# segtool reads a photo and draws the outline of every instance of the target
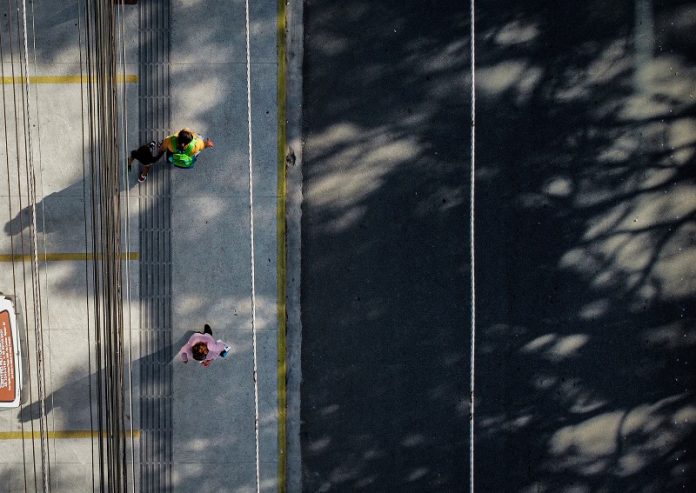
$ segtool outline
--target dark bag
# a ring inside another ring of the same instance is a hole
[[[154,163],[160,159],[163,153],[159,153],[159,145],[154,141],[150,141],[149,143],[141,146],[137,149],[131,152],[131,157],[136,159],[144,165],[149,165]]]

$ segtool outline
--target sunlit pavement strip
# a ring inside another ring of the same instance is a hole
[[[87,333],[94,310],[88,264],[105,257],[92,254],[86,244],[93,232],[84,226],[90,219],[90,183],[83,178],[83,158],[87,155],[82,126],[86,118],[85,88],[90,79],[85,75],[84,56],[79,50],[78,5],[75,1],[58,4],[45,0],[33,1],[35,21],[27,20],[36,37],[29,36],[29,76],[26,80],[19,64],[15,38],[14,65],[10,61],[6,24],[2,25],[4,62],[0,88],[6,98],[0,98],[0,110],[7,112],[3,129],[9,146],[0,145],[0,160],[3,176],[0,180],[0,291],[15,295],[21,304],[20,318],[33,320],[33,294],[39,288],[42,297],[46,407],[46,419],[44,428],[39,425],[36,372],[36,338],[33,329],[27,331],[27,343],[23,351],[32,367],[23,388],[23,408],[0,412],[0,491],[41,491],[41,443],[43,438],[50,455],[50,490],[56,492],[93,491],[92,474],[99,469],[93,454],[100,432],[96,423],[96,405],[89,397],[95,390],[95,362],[88,359],[94,344]],[[32,126],[31,146],[36,176],[38,252],[34,258],[29,249],[31,239],[28,219],[32,213],[26,198],[25,139],[21,97],[26,90]],[[115,80],[128,92],[129,131],[137,132],[137,65],[131,65]],[[141,256],[136,243],[122,246],[122,259],[135,273]],[[127,426],[135,429],[124,436],[127,443],[139,444],[141,432],[135,424],[127,419]],[[17,15],[17,11],[7,12],[8,1],[0,6],[0,19]],[[30,265],[38,260],[38,277],[32,281]],[[131,283],[130,290],[137,293],[137,286]],[[132,315],[137,319],[137,302]],[[128,15],[138,17],[136,9]],[[130,348],[124,347],[126,359]]]
[[[95,255],[91,253],[77,252],[66,252],[64,253],[53,253],[39,254],[39,260],[49,262],[72,261],[101,260],[99,259],[105,258],[101,255]],[[9,262],[32,261],[32,255],[24,254],[0,254],[0,262]],[[139,260],[139,252],[127,252],[120,255],[122,260],[135,261]]]
[[[50,431],[46,432],[46,437],[52,439],[89,439],[99,437],[100,432],[96,431],[86,430],[65,430],[61,431]],[[41,439],[41,432],[35,431],[34,432],[28,431],[18,431],[16,432],[0,432],[0,440],[38,439]],[[130,437],[139,438],[140,434],[139,430],[134,430],[131,432],[124,433],[125,436]],[[103,436],[107,436],[107,432],[101,432]]]
[[[27,78],[20,76],[11,77],[9,76],[0,77],[0,82],[5,85],[20,84],[24,84],[25,80],[29,80],[29,84],[77,84],[86,83],[94,80],[87,76],[81,75],[34,75]],[[129,75],[116,77],[116,83],[128,83],[133,84],[138,82],[138,76],[133,74]]]

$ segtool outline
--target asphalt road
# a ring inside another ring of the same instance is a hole
[[[476,485],[478,491],[694,491],[694,377],[693,366],[696,269],[693,265],[695,212],[694,105],[694,9],[687,2],[638,1],[572,4],[537,2],[485,2],[477,10],[477,225],[477,352]]]
[[[468,115],[470,110],[466,85],[468,15],[460,2],[332,1],[305,2],[304,115],[304,169],[302,221],[302,438],[303,491],[452,491],[466,483],[468,440],[468,254]]]
[[[475,487],[480,492],[623,491],[696,491],[696,406],[694,372],[696,267],[694,263],[696,204],[695,10],[690,2],[637,0],[605,3],[494,2],[476,3],[476,352]],[[468,489],[469,273],[468,248],[469,98],[469,11],[463,2],[305,2],[304,197],[302,231],[302,416],[303,490],[308,491],[464,491]]]

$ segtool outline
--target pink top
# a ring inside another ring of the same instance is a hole
[[[228,347],[223,341],[219,340],[216,341],[212,336],[208,334],[194,333],[187,342],[181,349],[179,353],[183,361],[186,362],[190,359],[193,359],[192,350],[193,346],[201,342],[205,343],[208,349],[208,353],[204,361],[201,361],[202,364],[219,358],[221,353]]]

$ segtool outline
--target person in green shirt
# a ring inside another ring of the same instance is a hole
[[[214,148],[215,145],[211,138],[203,138],[190,129],[184,128],[177,133],[166,137],[162,142],[159,149],[160,154],[165,154],[167,162],[178,168],[189,169],[194,167],[198,154],[203,150],[207,148]],[[151,164],[143,164],[138,179],[141,183],[146,180]],[[129,158],[129,166],[131,162],[131,158]]]

